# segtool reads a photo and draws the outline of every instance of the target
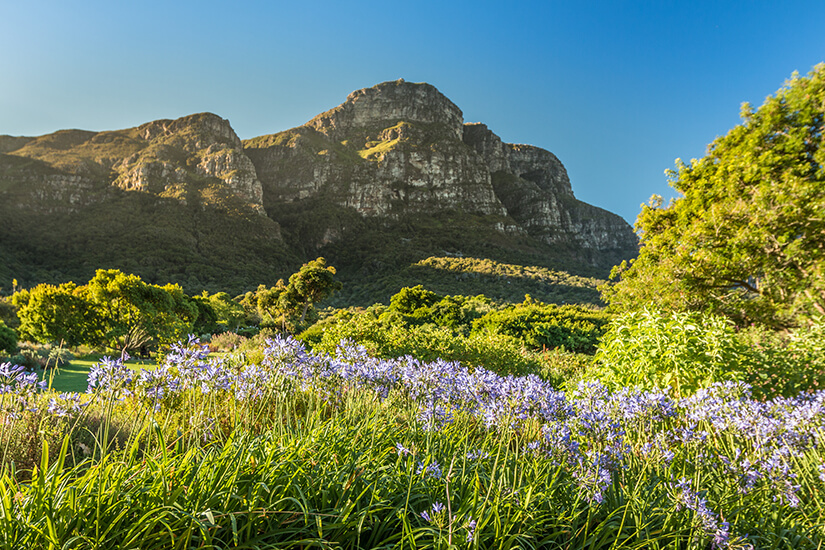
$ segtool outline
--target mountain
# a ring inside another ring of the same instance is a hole
[[[261,185],[241,143],[227,121],[211,114],[198,114],[171,121],[157,121],[127,130],[104,132],[67,130],[35,138],[0,138],[0,195],[0,256],[0,286],[8,288],[13,277],[26,286],[45,281],[88,280],[97,268],[120,268],[154,282],[180,282],[189,290],[214,287],[241,289],[269,279],[274,271],[282,272],[300,261],[284,244],[279,225],[264,214],[261,202]]]
[[[357,297],[359,290],[398,273],[428,256],[468,256],[561,269],[588,276],[603,276],[613,264],[637,254],[637,239],[631,227],[619,216],[576,200],[564,166],[552,153],[529,145],[505,144],[482,123],[464,123],[461,110],[431,85],[400,80],[353,92],[342,104],[291,130],[241,141],[226,120],[209,113],[152,122],[126,130],[103,132],[66,130],[35,138],[0,136],[0,255],[0,286],[7,287],[14,276],[23,284],[88,278],[97,267],[115,267],[139,274],[151,282],[180,282],[190,292],[206,288],[238,292],[289,274],[302,262],[324,254],[351,290],[341,296],[363,302],[372,296]]]

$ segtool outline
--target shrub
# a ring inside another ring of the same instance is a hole
[[[491,330],[522,340],[526,346],[537,350],[561,348],[571,351],[590,354],[595,353],[599,339],[604,332],[609,319],[607,313],[579,306],[546,304],[532,300],[528,295],[523,303],[514,305],[501,310],[488,313],[473,323],[473,332]]]
[[[316,326],[301,335],[300,339],[317,350],[333,353],[341,340],[348,340],[363,345],[370,353],[383,358],[393,358],[409,355],[424,361],[432,361],[439,358],[449,361],[457,361],[467,366],[481,366],[501,374],[522,374],[538,372],[542,364],[540,355],[524,351],[523,345],[515,338],[494,332],[477,332],[470,336],[458,334],[446,327],[440,327],[433,324],[413,325],[386,323],[394,317],[385,315],[384,308],[379,307],[360,312],[349,311]]]
[[[10,354],[14,353],[17,348],[17,335],[15,331],[7,326],[1,319],[0,321],[0,351],[5,351]]]
[[[209,344],[210,351],[215,352],[222,352],[233,351],[244,343],[248,338],[233,332],[224,332],[222,333],[212,335]]]
[[[810,325],[787,332],[774,331],[761,326],[753,326],[741,332],[740,338],[747,346],[753,358],[752,366],[748,371],[746,380],[753,386],[755,394],[764,398],[776,395],[791,397],[803,391],[813,391],[825,389],[825,317],[813,321]]]
[[[439,301],[442,297],[435,293],[425,289],[421,284],[414,287],[407,287],[403,288],[396,294],[392,296],[390,303],[390,308],[406,315],[412,315],[416,310],[431,306]]]
[[[405,287],[392,297],[382,319],[384,323],[415,325],[432,324],[449,328],[454,331],[469,334],[472,322],[491,309],[491,300],[483,295],[472,297],[458,295],[454,296],[442,296],[425,289],[421,284],[415,287]]]
[[[689,395],[716,382],[744,379],[752,363],[752,356],[738,338],[733,326],[729,321],[721,317],[696,313],[662,313],[645,309],[625,314],[611,321],[596,354],[597,364],[592,373],[605,384],[615,389],[636,386],[646,389],[672,387],[678,395]]]
[[[587,377],[595,362],[593,355],[568,351],[561,347],[544,352],[540,355],[541,365],[539,373],[541,377],[549,382],[555,387],[562,389],[575,389],[579,381]]]
[[[13,362],[25,367],[30,370],[58,367],[62,367],[75,357],[65,348],[54,346],[50,344],[38,344],[30,342],[22,342],[19,346],[18,354],[13,357]]]

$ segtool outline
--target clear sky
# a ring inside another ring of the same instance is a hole
[[[805,74],[825,57],[825,0],[612,2],[579,0],[506,2],[430,0],[396,2],[151,0],[136,1],[0,1],[0,134],[35,136],[67,128],[107,130],[131,127],[153,120],[209,111],[228,119],[242,139],[289,129],[344,101],[350,91],[397,78],[433,84],[463,110],[466,122],[484,122],[506,142],[527,143],[553,151],[567,167],[576,196],[634,221],[641,205],[654,193],[672,197],[664,172],[679,158],[703,157],[708,143],[738,123],[741,102],[759,105],[796,71]]]

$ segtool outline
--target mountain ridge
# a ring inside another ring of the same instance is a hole
[[[94,267],[130,267],[150,280],[160,277],[193,287],[239,290],[283,276],[301,262],[323,254],[342,265],[342,278],[359,279],[367,265],[409,264],[443,252],[509,260],[525,257],[537,265],[603,274],[614,264],[635,255],[638,241],[629,225],[616,215],[577,200],[562,162],[550,152],[534,146],[503,143],[484,123],[464,123],[462,111],[432,85],[398,80],[352,92],[343,103],[314,117],[302,126],[241,141],[228,121],[211,112],[149,122],[133,128],[101,132],[63,130],[39,137],[0,136],[0,212],[9,222],[0,232],[0,251],[7,260],[0,270],[0,287],[14,277],[30,283],[81,276]],[[151,251],[110,218],[125,215],[138,235],[153,235]],[[87,259],[45,252],[63,246]],[[100,230],[99,222],[122,232]]]

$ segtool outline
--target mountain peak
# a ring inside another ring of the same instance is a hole
[[[442,125],[460,140],[463,132],[463,113],[459,108],[433,86],[427,83],[413,83],[401,79],[382,83],[350,93],[345,102],[338,106],[313,118],[307,125],[335,140],[353,129],[380,125],[384,127],[392,126],[400,121]]]
[[[145,140],[150,141],[175,134],[192,133],[225,143],[234,147],[241,147],[241,142],[228,121],[213,113],[205,112],[184,116],[173,120],[167,119],[156,120],[142,125],[137,128],[139,136]]]

